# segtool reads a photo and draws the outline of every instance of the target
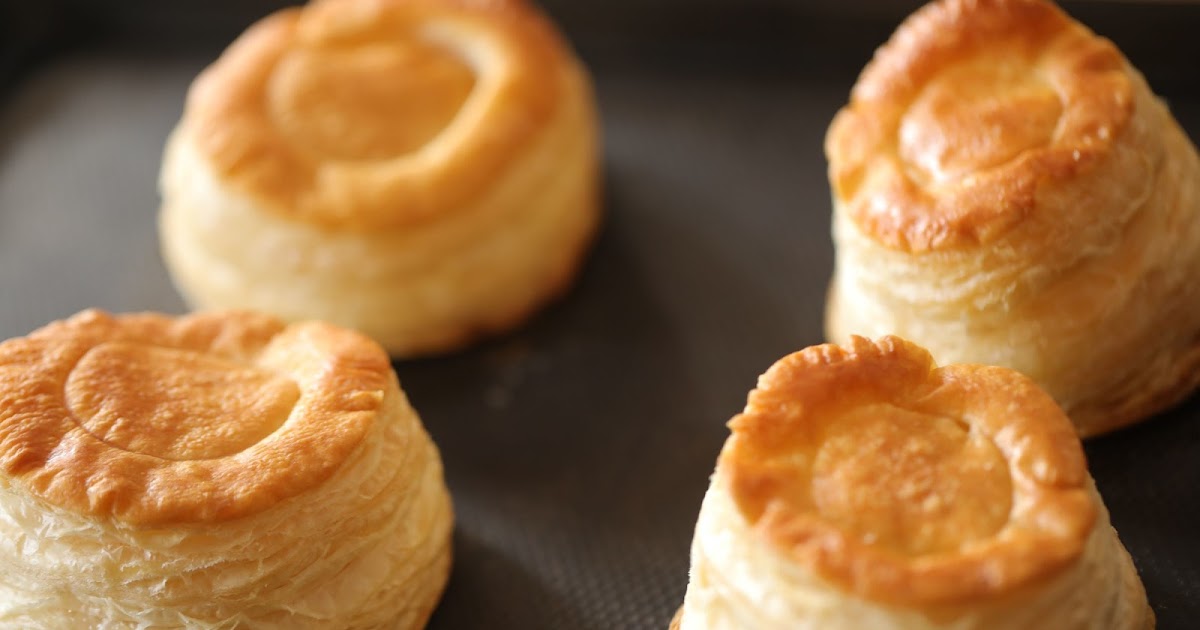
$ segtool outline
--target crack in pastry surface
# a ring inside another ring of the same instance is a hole
[[[126,451],[177,461],[220,458],[243,451],[282,427],[300,397],[299,387],[290,378],[221,358],[190,351],[129,342],[107,342],[90,349],[71,371],[65,386],[67,406],[82,428],[103,442]]]

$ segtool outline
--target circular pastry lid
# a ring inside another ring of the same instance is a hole
[[[1132,72],[1119,50],[1044,0],[946,0],[929,4],[908,18],[865,68],[852,92],[851,102],[836,115],[825,142],[831,184],[846,213],[867,236],[892,249],[916,253],[990,243],[1036,210],[1040,186],[1053,181],[1060,186],[1095,168],[1130,124],[1136,102]],[[1145,186],[1143,179],[1130,174],[1131,186]],[[1094,207],[1077,210],[1093,214]]]
[[[199,314],[176,318],[154,314],[113,316],[92,309],[0,345],[0,470],[30,493],[67,510],[144,526],[229,520],[255,513],[323,483],[356,450],[372,426],[392,377],[388,359],[377,345],[360,335],[322,323],[286,325],[268,316],[240,312]]]
[[[848,590],[874,600],[901,603],[948,603],[1005,591],[1058,571],[1080,555],[1097,518],[1081,445],[1065,415],[1049,397],[1024,376],[1003,368],[963,365],[937,368],[928,352],[899,338],[886,337],[875,343],[856,336],[847,348],[829,344],[810,348],[781,359],[761,377],[744,411],[729,423],[733,433],[720,457],[717,474],[754,530],[794,560]]]
[[[545,18],[522,0],[471,2],[463,0],[336,0],[280,11],[252,26],[197,78],[189,92],[182,127],[219,177],[269,211],[294,220],[330,228],[361,230],[399,228],[465,205],[490,187],[553,118],[566,94],[568,72],[580,72],[572,54]]]

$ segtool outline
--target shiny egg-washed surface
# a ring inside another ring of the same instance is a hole
[[[490,628],[606,630],[664,628],[684,597],[690,540],[705,487],[732,416],[765,366],[787,353],[821,341],[824,294],[832,268],[829,192],[822,143],[827,126],[869,53],[865,47],[844,76],[815,78],[805,68],[821,61],[803,50],[767,65],[749,48],[716,47],[706,42],[680,42],[678,51],[636,59],[605,42],[579,45],[594,74],[606,132],[606,224],[576,289],[524,329],[454,357],[397,364],[402,386],[442,451],[457,516],[454,570],[445,596],[429,627],[435,630]],[[155,233],[155,179],[164,138],[179,114],[188,82],[228,41],[180,57],[146,52],[62,55],[0,94],[0,338],[21,335],[90,305],[115,310],[183,310],[160,264]],[[1085,444],[1089,465],[1123,541],[1134,557],[1162,629],[1191,629],[1200,611],[1200,400],[1138,426]],[[1173,112],[1193,138],[1200,137],[1200,98],[1163,89]]]

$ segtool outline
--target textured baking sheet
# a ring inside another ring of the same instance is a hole
[[[432,629],[517,628],[594,629],[665,628],[686,586],[687,550],[699,502],[730,416],[741,408],[757,374],[786,352],[820,341],[824,289],[833,263],[822,142],[828,120],[845,98],[854,71],[815,69],[813,56],[778,57],[788,43],[761,43],[770,53],[750,54],[707,43],[631,50],[601,43],[583,50],[596,76],[606,132],[607,222],[575,290],[522,330],[457,356],[397,364],[404,386],[443,452],[458,514],[455,570]],[[178,115],[189,79],[221,48],[216,41],[209,50],[153,55],[141,51],[65,53],[33,69],[0,93],[0,337],[15,336],[86,307],[183,311],[158,258],[155,228],[157,165],[164,137]],[[1087,444],[1091,467],[1123,539],[1134,556],[1163,629],[1194,628],[1200,615],[1200,400],[1149,423]],[[1174,92],[1171,106],[1194,138],[1200,135],[1200,99]]]

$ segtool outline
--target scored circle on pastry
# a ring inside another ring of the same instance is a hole
[[[182,119],[168,140],[162,168],[160,230],[164,258],[179,291],[194,307],[259,309],[292,321],[319,319],[363,331],[397,357],[443,353],[514,326],[569,287],[599,221],[597,123],[590,81],[583,66],[546,17],[522,0],[319,0],[299,8],[281,10],[252,26],[193,82]]]
[[[382,403],[390,369],[386,356],[359,338],[317,324],[288,327],[270,317],[246,314],[229,317],[201,316],[177,321],[156,315],[134,315],[116,319],[93,311],[0,346],[0,415],[0,470],[55,505],[83,514],[110,516],[134,525],[153,525],[228,520],[250,515],[292,495],[302,493],[326,481],[366,436]]]
[[[276,13],[257,24],[225,52],[220,62],[199,77],[190,94],[187,115],[193,141],[217,172],[273,212],[319,224],[363,230],[393,228],[456,209],[478,195],[555,113],[565,87],[557,78],[563,71],[559,42],[545,24],[519,0],[471,3],[448,0],[328,0]]]
[[[854,336],[848,344],[814,346],[782,358],[761,376],[742,413],[734,417],[696,524],[687,597],[671,627],[686,630],[734,630],[738,628],[1079,628],[1147,629],[1154,623],[1134,566],[1111,527],[1087,469],[1079,439],[1059,407],[1029,379],[1007,368],[973,365],[937,366],[928,351],[894,336],[872,341]]]
[[[898,250],[920,253],[989,242],[1019,222],[1035,208],[1038,185],[1052,178],[1071,176],[1101,157],[1129,122],[1134,108],[1133,90],[1121,53],[1109,42],[1076,27],[1048,2],[1019,0],[934,2],[910,19],[864,71],[852,91],[851,106],[840,111],[827,135],[831,183],[855,222],[878,241]],[[1063,208],[1062,212],[1086,213],[1086,208]]]
[[[761,377],[743,413],[730,422],[732,434],[719,463],[729,477],[730,493],[749,523],[800,561],[817,569],[824,577],[873,599],[902,602],[954,601],[1005,590],[1054,572],[1080,552],[1097,516],[1085,486],[1088,478],[1082,450],[1057,406],[1034,385],[1009,370],[976,366],[935,367],[929,353],[896,338],[885,338],[878,346],[858,337],[847,350],[832,346],[783,358]]]
[[[402,393],[384,350],[361,334],[319,322],[289,324],[252,312],[214,312],[175,317],[149,313],[112,316],[99,311],[87,311],[0,345],[0,613],[0,620],[19,620],[22,628],[230,626],[247,623],[277,627],[424,627],[448,579],[453,515],[438,452]]]

